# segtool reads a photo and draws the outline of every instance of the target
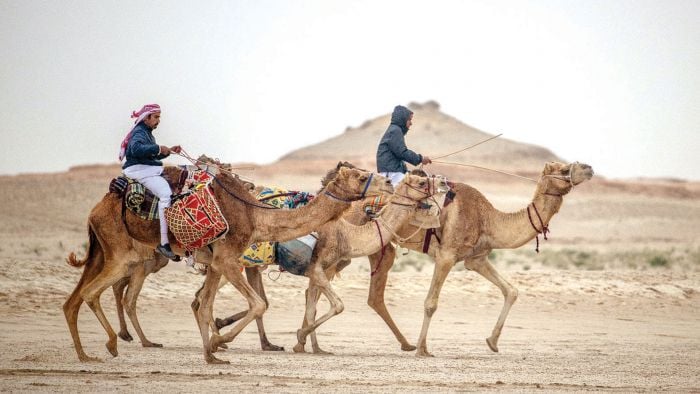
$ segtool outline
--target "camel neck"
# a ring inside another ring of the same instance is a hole
[[[294,209],[278,209],[274,210],[252,209],[248,211],[254,223],[252,242],[269,241],[286,241],[306,235],[314,231],[326,222],[336,219],[350,206],[348,202],[331,197],[324,193],[322,193],[305,206]]]
[[[516,212],[510,213],[504,213],[494,209],[491,215],[487,216],[488,220],[484,224],[490,238],[493,249],[516,248],[534,239],[538,234],[543,233],[548,226],[551,219],[559,210],[563,201],[563,196],[537,193],[531,202],[524,208]]]

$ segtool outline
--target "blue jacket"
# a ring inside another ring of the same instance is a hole
[[[392,114],[391,123],[381,139],[376,154],[377,172],[396,172],[407,173],[406,162],[416,165],[420,164],[422,160],[422,156],[407,148],[404,137],[407,132],[406,123],[412,113],[409,109],[403,106],[396,106]]]
[[[124,169],[132,165],[141,164],[153,166],[163,166],[161,159],[170,156],[160,154],[160,148],[152,134],[152,129],[141,122],[134,128],[127,145],[126,152],[126,160],[122,167]]]

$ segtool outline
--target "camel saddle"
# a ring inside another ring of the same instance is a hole
[[[109,186],[109,191],[116,194],[122,198],[124,207],[143,219],[148,220],[158,220],[159,218],[157,207],[159,198],[149,191],[139,182],[124,175],[112,179]],[[176,176],[168,176],[169,174],[163,174],[175,196],[183,190],[189,179],[192,180],[196,172],[189,171],[183,168]]]

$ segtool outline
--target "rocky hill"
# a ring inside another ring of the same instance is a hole
[[[391,113],[366,121],[358,128],[347,128],[342,134],[316,144],[293,151],[265,168],[260,168],[264,172],[270,170],[283,173],[292,168],[298,171],[314,173],[319,168],[328,168],[340,160],[346,160],[366,169],[376,170],[375,161],[376,146],[390,122]],[[406,138],[407,146],[418,152],[422,152],[434,157],[456,151],[494,136],[470,126],[453,117],[441,112],[438,102],[430,101],[422,104],[412,103],[407,106],[414,112],[414,123]],[[466,151],[442,159],[443,161],[465,163],[522,174],[533,175],[538,173],[545,162],[560,159],[546,148],[514,141],[501,137]],[[431,165],[431,171],[450,176],[467,173],[482,178],[486,174],[482,172],[475,173],[462,167],[439,165]]]

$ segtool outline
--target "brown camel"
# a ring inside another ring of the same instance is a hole
[[[260,205],[246,190],[240,181],[228,173],[218,174],[211,186],[223,214],[232,227],[227,237],[212,244],[213,257],[202,294],[204,308],[200,308],[198,319],[202,337],[205,360],[210,363],[222,363],[210,351],[218,345],[217,341],[224,342],[231,340],[253,319],[261,315],[265,309],[264,302],[243,278],[237,259],[245,247],[254,242],[265,240],[288,240],[307,234],[314,228],[339,216],[352,200],[360,199],[368,190],[377,193],[383,190],[391,189],[389,183],[378,177],[371,178],[369,173],[353,169],[340,168],[336,177],[314,201],[302,208],[295,210],[271,210]],[[77,330],[77,317],[80,306],[84,300],[95,313],[108,335],[107,348],[113,356],[117,356],[116,336],[102,310],[99,301],[100,294],[128,274],[130,267],[144,260],[134,249],[130,235],[136,240],[152,247],[158,244],[158,225],[153,221],[145,221],[127,211],[123,221],[119,214],[121,210],[121,199],[109,192],[92,211],[88,220],[90,243],[85,261],[78,261],[73,254],[67,259],[71,265],[86,265],[78,285],[64,305],[64,311],[79,359],[83,361],[95,360],[84,353]],[[209,341],[207,313],[219,280],[222,274],[242,293],[249,303],[249,313],[224,338],[215,336]],[[95,256],[98,241],[103,255],[102,264],[85,264]],[[182,250],[176,247],[175,252],[182,255]]]
[[[343,311],[344,306],[337,294],[331,288],[329,279],[333,277],[337,271],[337,262],[348,261],[352,258],[364,256],[382,251],[384,247],[395,239],[399,230],[405,225],[414,214],[419,201],[431,197],[435,193],[443,193],[447,191],[446,183],[431,188],[431,179],[414,175],[408,175],[398,184],[388,204],[374,221],[361,225],[354,225],[344,220],[329,222],[317,229],[318,241],[311,262],[305,274],[309,277],[309,284],[306,294],[306,310],[302,328],[297,331],[298,344],[294,346],[294,352],[304,352],[305,338],[324,322]],[[317,302],[321,293],[327,298],[330,304],[329,311],[319,319],[315,319]],[[324,353],[317,345],[314,340],[314,353]]]

